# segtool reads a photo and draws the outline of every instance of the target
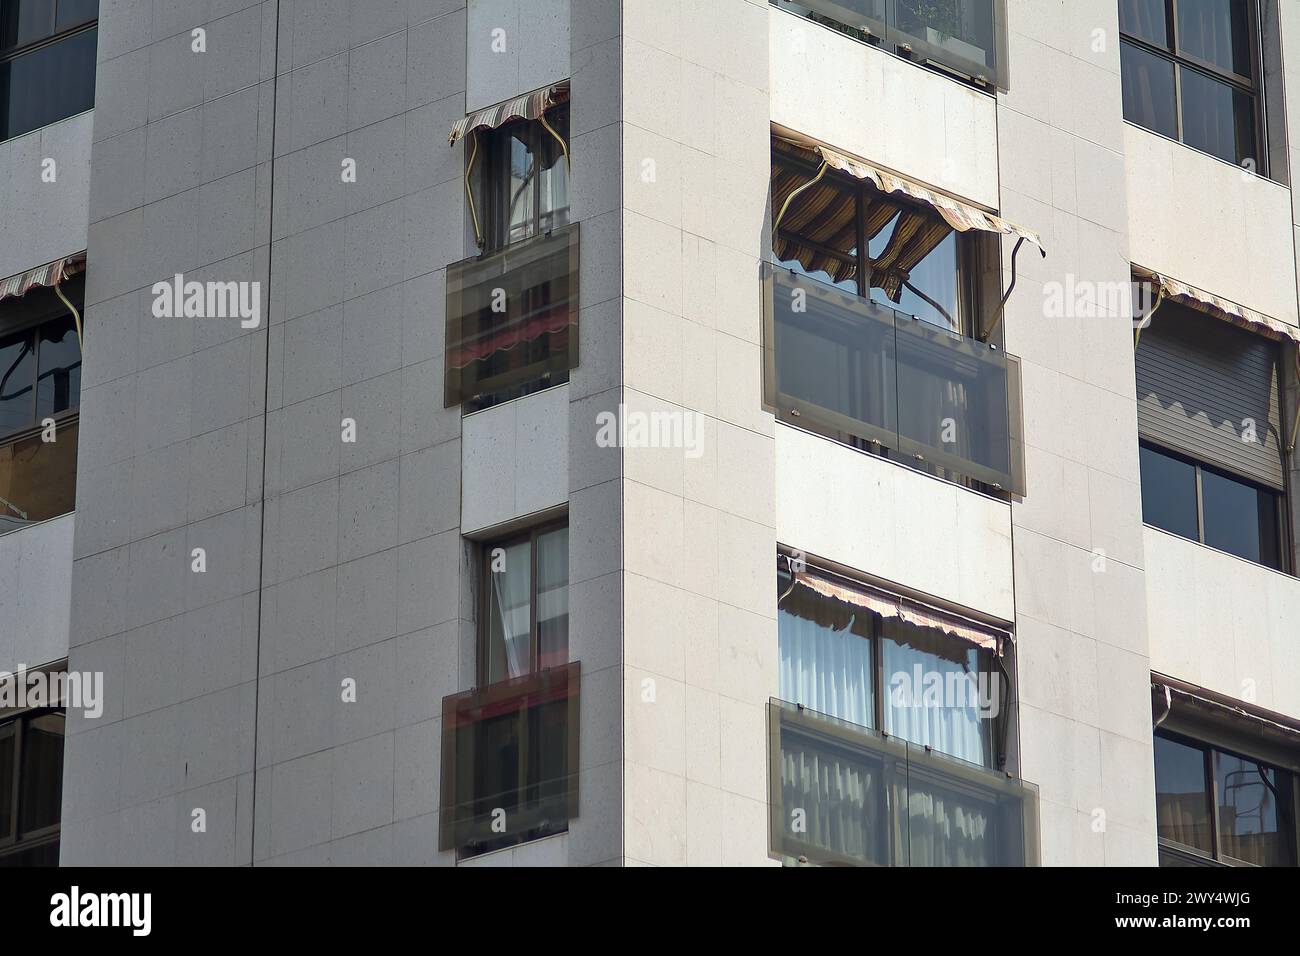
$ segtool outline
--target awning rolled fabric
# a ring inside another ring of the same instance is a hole
[[[916,182],[881,169],[861,159],[847,155],[821,143],[811,147],[830,167],[871,182],[884,193],[901,193],[912,199],[925,203],[935,209],[952,228],[960,232],[976,230],[1024,238],[1042,249],[1042,243],[1038,234],[950,196],[935,191]]]
[[[479,111],[455,122],[449,133],[449,145],[453,146],[463,137],[479,129],[494,129],[514,119],[537,120],[549,108],[567,100],[569,93],[569,81],[565,80],[547,87]]]
[[[794,574],[795,583],[826,597],[861,608],[882,617],[897,618],[918,627],[941,631],[957,639],[999,655],[1003,654],[1004,642],[1011,640],[1008,632],[987,626],[863,585],[851,584],[811,571],[799,571]]]
[[[1139,274],[1152,282],[1168,296],[1211,316],[1276,340],[1300,343],[1300,328],[1286,323],[1177,280],[1149,270],[1138,270]]]
[[[33,288],[54,286],[85,270],[86,252],[82,251],[10,277],[0,280],[0,301],[12,297],[21,297]]]

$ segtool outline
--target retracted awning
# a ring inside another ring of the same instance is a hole
[[[964,642],[1000,655],[1010,637],[1009,632],[990,627],[865,585],[853,584],[815,572],[805,570],[794,573],[795,584],[809,589],[820,595],[860,608],[885,618],[897,618],[918,627],[941,631]]]
[[[955,231],[964,232],[974,230],[1014,236],[1025,239],[1042,249],[1043,245],[1038,234],[970,204],[931,189],[919,183],[882,169],[860,159],[838,151],[826,145],[818,144],[812,148],[828,166],[858,178],[870,181],[885,194],[898,193],[931,206]]]
[[[551,107],[567,100],[569,95],[569,80],[560,82],[474,113],[456,122],[449,132],[449,145],[453,146],[466,135],[480,129],[494,129],[514,119],[537,120]]]
[[[1152,283],[1170,298],[1219,319],[1279,341],[1290,341],[1300,344],[1300,328],[1281,321],[1154,271],[1139,268],[1134,270],[1138,276]]]
[[[85,270],[86,253],[82,251],[29,270],[23,273],[0,280],[0,301],[13,297],[21,297],[34,288],[54,286]]]

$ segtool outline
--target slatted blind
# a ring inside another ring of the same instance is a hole
[[[1165,302],[1141,334],[1135,360],[1139,431],[1144,438],[1202,462],[1278,490],[1284,489],[1281,441],[1278,350],[1275,343],[1176,303]],[[1255,442],[1247,441],[1247,425],[1255,422]]]

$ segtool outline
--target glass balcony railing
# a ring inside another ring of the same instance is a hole
[[[1037,789],[1032,785],[869,729],[774,699],[769,705],[770,761],[770,847],[774,857],[817,865],[884,866],[1039,866]]]
[[[544,235],[508,246],[501,251],[449,265],[447,275],[445,407],[463,404],[467,413],[568,381],[569,371],[578,365],[579,225],[574,223]]]
[[[780,418],[801,426],[847,436],[891,451],[900,460],[942,469],[945,474],[975,480],[1002,491],[1024,494],[1021,457],[1019,360],[995,347],[960,335],[788,269],[768,264],[765,268],[765,398]]]
[[[1005,0],[772,0],[773,5],[826,24],[872,44],[887,46],[901,55],[960,75],[988,87],[1009,88],[1006,65]]]
[[[58,424],[56,441],[44,442],[40,430],[0,443],[0,534],[23,527],[28,524],[60,516],[74,510],[77,472],[78,420],[74,418]]]
[[[578,763],[580,664],[575,662],[443,698],[439,848],[471,856],[566,831],[570,820],[578,816]]]

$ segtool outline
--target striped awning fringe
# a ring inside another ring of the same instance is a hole
[[[21,297],[34,288],[50,287],[67,280],[85,269],[86,253],[82,251],[70,256],[64,257],[10,277],[0,280],[0,301],[13,297]]]
[[[1294,326],[1180,281],[1153,271],[1140,270],[1139,274],[1163,290],[1167,296],[1211,316],[1278,341],[1289,341],[1300,344],[1300,327]]]
[[[953,229],[960,232],[976,230],[1026,239],[1042,250],[1043,244],[1038,234],[953,197],[938,192],[912,180],[884,170],[858,158],[840,152],[828,146],[819,144],[811,148],[832,168],[870,182],[885,194],[900,193],[914,200],[922,202],[934,208]]]
[[[456,122],[449,133],[449,145],[453,146],[461,139],[478,129],[494,129],[514,119],[537,120],[549,108],[567,100],[569,93],[569,80],[560,82],[474,113]]]
[[[796,583],[826,597],[861,608],[882,617],[899,619],[918,627],[937,630],[975,646],[1001,655],[1010,634],[909,600],[864,586],[853,586],[827,576],[809,571],[799,571],[794,576]]]

